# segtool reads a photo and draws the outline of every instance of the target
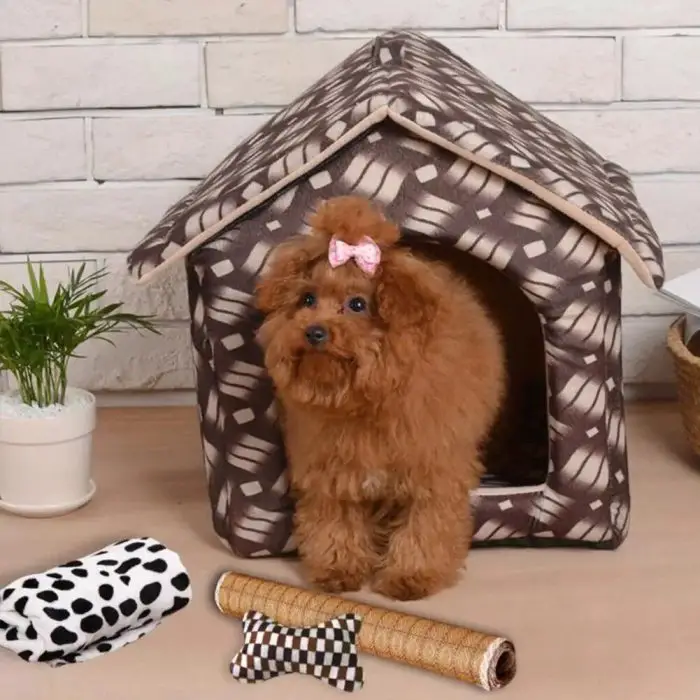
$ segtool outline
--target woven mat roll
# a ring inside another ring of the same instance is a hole
[[[354,613],[362,617],[362,625],[357,641],[359,650],[384,658],[404,663],[479,686],[486,690],[494,690],[505,686],[513,679],[516,669],[515,647],[510,640],[465,628],[360,603],[342,598],[272,581],[229,572],[220,578],[216,588],[215,598],[217,606],[222,613],[241,619],[248,610],[260,611],[285,626],[314,626],[339,615]]]

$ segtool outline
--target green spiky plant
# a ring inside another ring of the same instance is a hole
[[[9,295],[10,309],[0,313],[0,370],[7,370],[16,380],[21,400],[26,404],[42,407],[65,403],[68,365],[71,358],[78,358],[77,349],[90,339],[99,338],[114,345],[108,335],[127,329],[142,329],[158,333],[150,317],[122,312],[122,303],[103,304],[102,300],[107,291],[98,289],[97,284],[107,275],[104,267],[88,274],[84,263],[77,269],[71,270],[68,281],[58,284],[53,294],[49,293],[42,264],[36,272],[30,261],[26,261],[29,284],[18,289],[0,279],[0,292]]]

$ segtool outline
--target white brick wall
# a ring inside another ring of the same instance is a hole
[[[577,134],[606,157],[621,163],[634,174],[688,173],[697,172],[700,167],[700,103],[695,107],[687,103],[661,106],[653,102],[638,106],[624,102],[588,109],[552,111],[544,110],[550,118]]]
[[[700,37],[676,37],[632,37],[624,39],[623,48],[625,59],[623,66],[623,100],[634,101],[672,100],[680,98],[686,100],[698,100],[700,96]]]
[[[129,180],[183,178],[201,178],[213,169],[222,158],[222,143],[233,147],[268,119],[270,115],[246,115],[218,116],[205,112],[196,114],[159,116],[151,114],[144,116],[96,118],[92,123],[94,162],[93,176],[99,180]]]
[[[76,118],[39,120],[35,119],[10,119],[0,120],[0,184],[46,182],[68,180],[84,180],[87,176],[87,158],[84,120]]]
[[[2,48],[2,107],[9,111],[16,111],[100,108],[195,106],[199,104],[199,48],[195,42],[186,43],[51,45],[46,46],[26,45],[9,45]]]
[[[647,28],[696,27],[700,26],[700,5],[692,0],[579,0],[507,0],[508,29],[570,29],[574,30],[587,29],[620,29],[641,30]]]
[[[192,187],[190,182],[160,182],[151,184],[111,183],[99,186],[95,183],[83,183],[59,186],[14,187],[0,190],[0,250],[8,253],[37,252],[126,251],[137,244],[147,230],[157,222],[168,206],[185,194]]]
[[[178,36],[190,34],[196,35],[284,33],[287,29],[289,12],[286,0],[266,0],[255,2],[233,2],[229,0],[208,0],[203,3],[190,0],[88,0],[89,36]]]
[[[356,39],[339,39],[298,37],[294,42],[287,39],[245,41],[239,40],[211,43],[206,48],[207,87],[210,107],[225,108],[260,104],[282,106],[323,75],[364,42]]]
[[[437,37],[487,74],[628,168],[666,247],[668,275],[677,275],[700,264],[700,3],[695,0],[455,0],[384,2],[373,0],[267,0],[244,2],[221,0],[0,0],[0,274],[20,271],[26,252],[53,262],[55,275],[70,259],[107,263],[109,298],[126,300],[128,308],[157,315],[165,324],[163,337],[123,336],[116,351],[103,343],[88,347],[89,361],[73,365],[73,380],[94,389],[191,388],[192,370],[187,331],[187,302],[182,267],[177,267],[153,287],[137,288],[123,273],[125,253],[170,205],[218,163],[230,149],[274,112],[371,36],[392,27],[420,28]],[[657,386],[672,380],[663,337],[677,309],[643,287],[627,267],[624,272],[624,358],[628,382]]]
[[[495,37],[473,39],[449,39],[444,42],[453,50],[506,88],[526,101],[537,103],[609,102],[616,98],[616,79],[617,63],[615,39],[606,37],[553,37],[545,36],[521,38],[517,36]]]
[[[82,31],[81,12],[81,0],[23,0],[19,2],[11,0],[1,0],[0,5],[0,40],[70,37],[80,36]]]
[[[327,0],[296,0],[296,27],[299,32],[359,30],[385,30],[395,28],[412,28],[435,29],[457,27],[463,29],[498,28],[500,0],[434,0],[430,2],[405,2],[399,11],[394,3],[375,0],[352,0],[352,2],[335,2]]]

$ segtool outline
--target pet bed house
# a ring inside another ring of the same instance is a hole
[[[627,534],[630,504],[621,371],[621,258],[652,288],[660,288],[664,276],[661,246],[624,170],[496,84],[434,40],[414,32],[388,32],[359,49],[244,141],[207,177],[169,211],[129,256],[129,270],[145,284],[174,262],[183,261],[187,271],[204,460],[215,531],[239,556],[271,556],[293,551],[292,514],[283,443],[276,419],[274,395],[255,336],[260,319],[251,293],[271,246],[307,229],[307,216],[320,200],[342,194],[359,194],[376,200],[402,228],[404,243],[456,266],[476,284],[502,326],[508,347],[510,378],[507,405],[486,451],[487,475],[474,497],[475,544],[578,545],[615,549]]]

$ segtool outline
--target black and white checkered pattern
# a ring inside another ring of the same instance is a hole
[[[267,680],[282,674],[294,672],[311,675],[341,690],[349,692],[361,689],[363,685],[363,670],[358,661],[358,654],[355,640],[361,626],[361,620],[357,615],[349,614],[334,618],[317,626],[292,628],[280,625],[260,612],[248,611],[243,618],[244,645],[231,661],[230,670],[233,677],[241,682],[250,683]]]

